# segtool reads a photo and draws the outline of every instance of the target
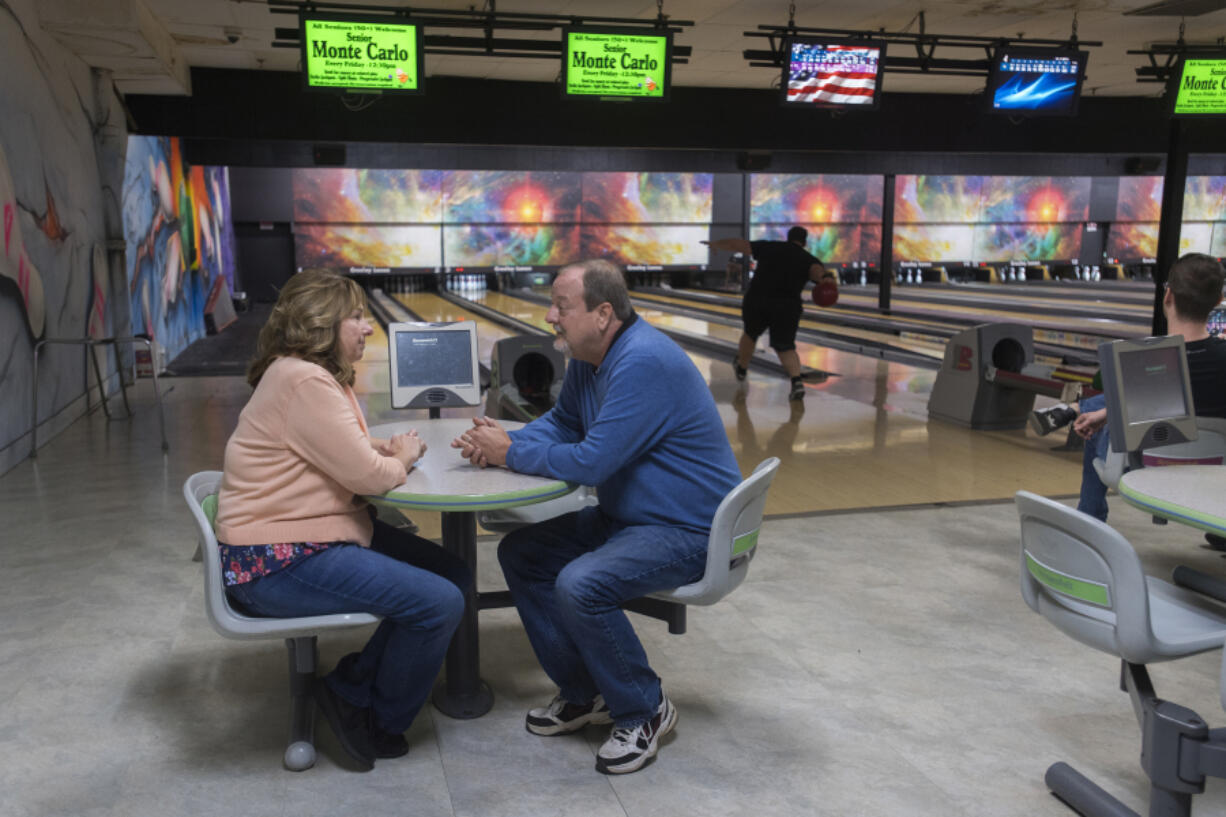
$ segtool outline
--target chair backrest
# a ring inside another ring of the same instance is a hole
[[[1029,606],[1076,640],[1133,663],[1144,664],[1159,657],[1150,621],[1149,593],[1145,573],[1134,549],[1122,535],[1104,523],[1061,504],[1026,491],[1019,491],[1015,496],[1021,524],[1020,568],[1022,595]]]
[[[285,619],[246,616],[232,609],[226,600],[218,543],[213,528],[217,510],[217,497],[222,477],[221,471],[204,471],[191,475],[184,484],[183,495],[196,524],[201,548],[206,612],[210,622],[216,631],[225,637],[239,639],[257,639],[275,637],[310,636],[322,629],[363,625],[379,621],[376,617],[363,613],[353,613]]]
[[[766,501],[767,491],[779,468],[780,459],[773,457],[761,462],[750,475],[728,493],[718,507],[714,516],[709,537],[706,569],[701,580],[664,594],[652,594],[685,604],[706,605],[713,604],[740,584],[747,574],[749,563],[755,554]]]

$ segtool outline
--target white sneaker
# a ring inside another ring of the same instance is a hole
[[[615,727],[609,738],[597,752],[596,770],[605,774],[623,774],[637,771],[658,753],[658,740],[674,728],[678,717],[677,711],[664,693],[656,713],[651,720],[633,727]]]
[[[570,703],[559,694],[545,707],[535,708],[529,711],[525,725],[527,730],[535,735],[548,736],[567,734],[578,731],[588,724],[607,724],[613,721],[602,696],[598,694],[591,703],[584,705]]]

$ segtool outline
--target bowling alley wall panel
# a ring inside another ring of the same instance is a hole
[[[123,186],[123,206],[128,286],[132,332],[148,334],[164,349],[166,362],[172,362],[188,345],[205,336],[204,310],[209,294],[222,278],[227,293],[234,292],[235,256],[227,171],[222,167],[191,166],[183,160],[177,137],[129,136]]]
[[[705,266],[709,256],[701,241],[708,238],[712,209],[712,174],[692,173],[478,171],[466,170],[373,170],[342,168],[293,170],[296,268],[422,270],[516,266],[555,267],[581,257],[604,257],[622,264]]]
[[[1124,262],[1151,261],[1157,256],[1158,233],[1164,179],[1160,175],[1120,178],[1115,217],[1107,236],[1106,257]],[[1180,232],[1179,253],[1200,252],[1219,257],[1226,257],[1226,176],[1201,176],[1188,176],[1184,194],[1182,227]]]
[[[963,263],[1060,260],[1074,262],[1080,259],[1084,226],[1090,218],[1091,177],[899,175],[895,190],[894,258],[899,261],[959,262]]]
[[[92,70],[41,30],[34,0],[6,0],[0,19],[0,116],[0,283],[0,474],[29,455],[33,388],[38,388],[39,444],[84,414],[86,384],[94,381],[82,346],[47,345],[40,356],[37,383],[33,383],[33,350],[41,339],[101,337],[127,331],[128,320],[121,253],[112,244],[122,238],[121,191],[126,123],[123,110],[106,73]],[[117,388],[116,367],[107,361],[102,372],[107,388]]]
[[[773,174],[761,173],[750,176],[749,213],[751,240],[785,240],[788,229],[795,224],[808,229],[807,250],[827,263],[875,265],[880,260],[883,175],[815,174]]]

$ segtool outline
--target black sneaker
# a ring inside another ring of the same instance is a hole
[[[356,707],[336,695],[324,680],[316,680],[313,691],[315,700],[345,752],[357,765],[361,771],[369,771],[373,768],[376,755],[371,739],[369,709]]]
[[[657,754],[659,740],[673,729],[677,720],[677,711],[664,693],[654,718],[647,722],[633,727],[615,727],[608,739],[597,752],[596,770],[605,774],[623,774],[637,771]]]
[[[386,732],[375,725],[371,730],[371,741],[375,758],[380,759],[390,759],[402,757],[409,752],[409,745],[403,734],[397,734]]]
[[[1029,426],[1040,436],[1044,436],[1055,430],[1063,427],[1074,421],[1077,416],[1077,412],[1066,404],[1060,403],[1049,408],[1033,411],[1029,416]]]
[[[788,400],[795,401],[801,401],[804,399],[806,391],[802,381],[798,380],[792,382]]]
[[[747,376],[747,368],[740,365],[738,361],[734,358],[733,364],[734,374],[737,381],[744,381]]]
[[[602,695],[598,694],[589,704],[583,705],[573,704],[567,701],[559,694],[547,706],[530,710],[526,719],[526,729],[531,733],[542,736],[548,736],[568,734],[578,731],[588,724],[607,724],[613,721]]]

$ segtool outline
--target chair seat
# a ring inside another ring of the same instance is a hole
[[[1150,600],[1150,614],[1156,649],[1166,660],[1220,648],[1226,640],[1226,608],[1207,599],[1203,596],[1148,575],[1147,582]]]
[[[273,618],[248,616],[237,612],[227,603],[225,611],[210,611],[210,622],[220,635],[237,640],[252,640],[274,638],[291,638],[317,635],[322,630],[362,626],[379,623],[379,618],[366,613],[347,613],[291,618]]]

